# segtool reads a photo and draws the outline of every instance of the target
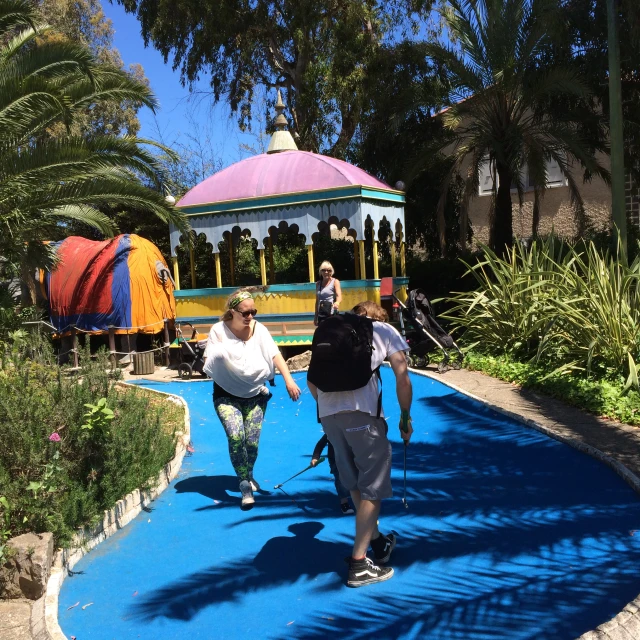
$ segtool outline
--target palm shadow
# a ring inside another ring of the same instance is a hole
[[[341,582],[337,575],[344,566],[340,559],[340,550],[349,551],[345,545],[320,540],[316,537],[324,527],[322,523],[315,521],[291,524],[288,529],[293,535],[275,537],[268,540],[252,561],[244,563],[236,562],[221,566],[215,565],[187,576],[139,599],[128,614],[147,622],[162,617],[188,621],[204,608],[220,602],[240,601],[248,593],[267,589],[287,583],[292,583],[305,576],[311,579],[323,574],[336,574],[334,583],[338,586]]]

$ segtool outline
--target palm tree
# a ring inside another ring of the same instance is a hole
[[[586,177],[599,176],[609,183],[609,172],[596,160],[595,153],[607,150],[598,124],[591,128],[597,135],[584,135],[586,120],[598,119],[597,110],[585,86],[572,68],[546,63],[553,58],[552,22],[556,3],[551,0],[448,0],[441,14],[452,43],[427,45],[428,54],[442,70],[450,106],[440,116],[448,136],[438,144],[437,151],[445,155],[449,163],[437,210],[441,248],[444,247],[444,208],[448,186],[457,173],[465,180],[460,226],[461,232],[460,243],[464,249],[468,201],[478,193],[481,171],[488,166],[493,176],[493,204],[490,219],[490,247],[500,254],[513,243],[511,190],[515,188],[521,205],[528,178],[534,189],[533,236],[537,233],[541,200],[547,185],[547,164],[554,160],[567,182],[580,229],[585,220],[584,205],[571,167],[582,166]],[[433,157],[434,148],[427,151]]]
[[[126,100],[152,108],[156,106],[155,98],[147,87],[121,70],[98,63],[86,46],[55,38],[42,38],[49,28],[39,23],[39,16],[28,0],[0,0],[0,255],[11,262],[29,267],[50,267],[52,258],[43,242],[61,233],[70,221],[82,221],[107,236],[113,235],[117,228],[104,211],[127,209],[154,213],[163,223],[171,222],[188,234],[188,225],[184,216],[165,201],[165,188],[160,164],[146,146],[155,143],[129,136],[119,137],[110,135],[76,136],[70,134],[54,137],[48,134],[50,128],[61,123],[69,130],[75,115],[100,104],[108,103],[119,104]]]

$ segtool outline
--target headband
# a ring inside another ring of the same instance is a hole
[[[241,291],[234,297],[230,301],[228,306],[230,310],[231,309],[235,308],[239,303],[247,299],[251,299],[253,298],[252,294],[246,291]]]

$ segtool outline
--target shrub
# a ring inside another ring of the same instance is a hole
[[[58,543],[66,544],[77,528],[99,517],[119,499],[137,487],[144,486],[174,456],[175,432],[182,424],[183,412],[180,407],[157,399],[142,389],[123,389],[114,385],[116,378],[111,372],[106,352],[100,352],[93,360],[87,351],[82,354],[81,378],[72,377],[67,370],[54,364],[50,347],[25,343],[6,345],[0,369],[0,464],[0,492],[11,506],[8,526],[13,536],[28,531],[52,531]],[[23,357],[27,347],[34,359]]]
[[[544,241],[534,241],[530,248],[517,242],[504,259],[484,247],[484,258],[474,265],[466,265],[478,284],[475,291],[454,293],[449,299],[451,306],[446,316],[457,330],[464,330],[466,343],[483,353],[493,355],[507,355],[516,360],[534,362],[555,369],[576,369],[606,377],[622,376],[637,357],[640,340],[640,261],[637,257],[630,266],[607,252],[601,253],[591,241],[576,248],[550,237]]]

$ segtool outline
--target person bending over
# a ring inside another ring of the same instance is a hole
[[[231,463],[239,480],[239,487],[242,495],[241,508],[246,511],[254,506],[253,491],[259,491],[259,486],[253,477],[262,425],[270,395],[265,383],[274,377],[274,367],[278,368],[284,379],[289,396],[294,401],[298,399],[300,390],[291,375],[282,355],[266,327],[256,320],[257,311],[252,294],[245,290],[238,290],[229,297],[226,305],[227,309],[220,322],[213,325],[209,333],[204,355],[205,361],[204,372],[213,379],[213,399],[215,410],[226,432]]]
[[[392,497],[391,479],[391,445],[387,437],[388,429],[382,406],[378,414],[379,393],[377,376],[373,374],[365,387],[351,391],[323,392],[308,380],[309,390],[317,400],[319,416],[323,429],[334,448],[341,483],[349,489],[356,508],[355,539],[349,564],[348,587],[358,587],[389,579],[393,574],[393,569],[382,565],[387,563],[396,544],[396,534],[381,535],[377,524],[382,499]],[[401,410],[400,435],[407,444],[413,432],[410,415],[412,387],[408,372],[405,352],[409,347],[400,334],[390,325],[377,321],[373,321],[373,347],[371,361],[372,373],[388,358],[396,379],[396,394]],[[353,308],[353,313],[382,316],[384,310],[374,303],[362,303]],[[375,562],[366,556],[370,544]]]

